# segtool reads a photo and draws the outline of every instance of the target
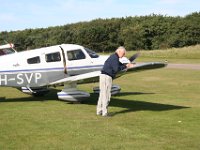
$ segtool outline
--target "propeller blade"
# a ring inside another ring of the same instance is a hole
[[[140,56],[140,52],[139,52],[135,54],[129,58],[130,62],[133,62],[136,58]]]

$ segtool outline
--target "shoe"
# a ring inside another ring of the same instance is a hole
[[[108,113],[101,116],[105,117],[112,117],[112,115]]]
[[[102,116],[102,112],[98,112],[97,114],[98,116]]]

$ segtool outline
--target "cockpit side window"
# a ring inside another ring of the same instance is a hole
[[[37,56],[35,57],[34,57],[27,59],[27,63],[30,64],[36,64],[40,63],[40,58],[41,57]]]
[[[91,58],[98,58],[100,56],[97,54],[93,51],[87,48],[85,48],[86,52],[88,53]]]
[[[87,58],[86,57],[84,53],[83,53],[81,49],[76,49],[78,50],[68,51],[67,52],[67,56],[69,61],[74,60],[79,60]]]
[[[61,61],[61,59],[60,52],[56,52],[47,54],[46,53],[45,60],[46,58],[46,62],[56,62]]]

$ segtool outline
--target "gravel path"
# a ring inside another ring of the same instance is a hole
[[[189,69],[196,70],[200,70],[200,64],[168,64],[167,67],[168,68],[182,69]]]

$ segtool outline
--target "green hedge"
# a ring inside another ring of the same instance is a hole
[[[146,16],[140,16],[121,18],[103,19],[99,19],[93,20],[89,22],[81,22],[73,24],[69,24],[62,26],[51,27],[47,28],[33,29],[28,29],[20,31],[2,32],[0,34],[0,44],[5,40],[19,45],[17,49],[18,51],[23,50],[36,48],[53,45],[64,43],[68,43],[79,44],[93,49],[98,52],[107,52],[112,51],[120,45],[124,45],[128,50],[135,50],[142,49],[146,50],[157,49],[164,49],[174,47],[181,47],[193,45],[200,44],[200,12],[195,12],[184,17],[175,17],[159,15],[154,14]]]

